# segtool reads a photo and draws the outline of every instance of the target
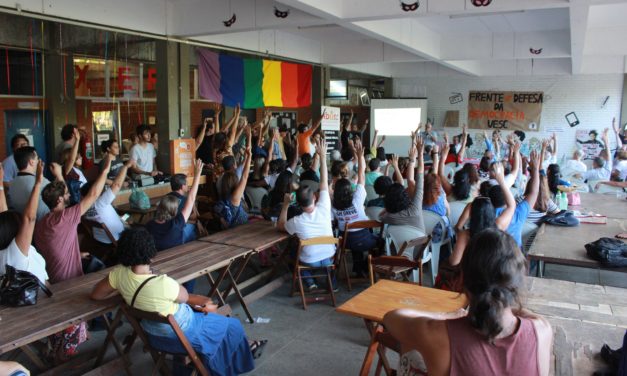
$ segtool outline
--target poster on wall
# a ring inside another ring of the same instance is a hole
[[[109,140],[119,140],[119,137],[117,123],[117,111],[94,111],[92,114],[92,122],[95,141],[96,161],[100,160],[102,157],[102,153],[101,146],[102,142]]]
[[[194,172],[195,146],[195,139],[177,139],[170,141],[170,161],[172,174],[176,174],[179,173],[187,175],[189,177],[193,176]]]
[[[445,118],[443,124],[444,127],[450,127],[457,128],[460,126],[459,123],[459,111],[446,111]]]
[[[327,144],[327,148],[328,152],[335,150],[339,150],[340,146],[340,117],[341,119],[340,108],[335,107],[323,106],[320,108],[324,115],[322,119],[321,125],[321,129],[326,140]]]
[[[578,147],[580,147],[584,154],[584,160],[590,160],[598,156],[604,148],[603,143],[599,140],[600,136],[596,130],[584,129],[577,129],[576,134],[576,142]]]
[[[539,131],[541,118],[542,106],[544,100],[544,96],[543,92],[481,91],[470,91],[468,97],[468,126],[472,129],[494,129],[532,131]]]
[[[283,112],[271,112],[270,126],[277,128],[284,126],[293,134],[295,134],[297,126],[297,113],[294,111],[287,111]]]

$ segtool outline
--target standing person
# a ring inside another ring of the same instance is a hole
[[[71,149],[75,143],[80,142],[75,137],[76,134],[74,130],[78,130],[78,126],[71,124],[67,124],[61,129],[61,134],[62,142],[56,146],[55,151],[55,161],[58,163],[63,164],[63,152],[67,149]]]
[[[153,144],[151,142],[151,131],[149,125],[142,124],[137,127],[136,132],[138,139],[138,143],[131,148],[130,157],[134,162],[134,164],[131,170],[133,172],[135,180],[140,180],[144,176],[151,176],[153,177],[164,174],[158,169],[156,161],[156,151]]]
[[[219,133],[219,122],[221,110],[219,106],[214,111],[214,115],[213,119],[208,117],[203,120],[203,124],[198,131],[196,137],[196,156],[201,159],[205,165],[213,163],[213,138],[217,131]]]
[[[154,238],[156,249],[160,251],[180,245],[184,243],[185,225],[192,212],[193,206],[196,200],[200,176],[203,166],[202,160],[197,159],[194,168],[194,179],[184,204],[179,211],[179,198],[169,195],[164,196],[157,207],[155,214],[155,218],[146,224],[146,229],[151,233]]]
[[[88,260],[90,254],[81,252],[78,239],[77,227],[80,222],[81,218],[94,203],[102,192],[110,166],[110,157],[106,156],[105,168],[101,172],[88,194],[84,196],[78,204],[68,207],[69,199],[69,191],[64,181],[55,181],[44,188],[42,192],[43,200],[51,211],[43,217],[36,223],[33,240],[35,245],[46,261],[46,269],[52,284],[84,275],[82,259]],[[85,323],[69,327],[61,333],[54,334],[51,338],[52,350],[57,362],[63,362],[76,353],[78,346],[88,338]]]
[[[315,133],[320,126],[322,120],[326,112],[323,112],[319,119],[314,126],[310,127],[306,124],[303,123],[299,124],[297,138],[298,136],[298,156],[306,153],[313,155],[315,151],[311,147],[310,137]],[[326,155],[323,156],[326,158]]]
[[[329,194],[327,165],[326,158],[327,144],[323,141],[319,141],[317,145],[317,152],[320,157],[320,173],[319,196],[317,200],[315,194],[308,186],[300,187],[296,193],[296,200],[303,211],[303,213],[288,220],[287,216],[292,196],[288,194],[284,195],[283,206],[277,224],[277,228],[292,235],[296,234],[298,238],[304,240],[316,237],[327,236],[333,237],[331,207],[331,202]],[[299,262],[304,265],[314,267],[332,266],[336,250],[334,245],[326,245],[315,245],[307,246],[302,249]],[[305,283],[309,291],[318,288],[313,278],[305,278]],[[311,276],[310,271],[303,271],[303,276]],[[332,282],[334,290],[336,290],[335,275]]]
[[[4,170],[4,176],[2,182],[4,183],[10,183],[17,175],[19,170],[18,170],[14,156],[17,150],[22,147],[29,146],[29,141],[27,137],[23,134],[17,134],[12,137],[11,142],[12,154],[7,157],[2,163]],[[8,187],[8,184],[4,185]]]
[[[139,310],[158,313],[164,316],[172,315],[195,351],[199,354],[204,365],[213,375],[232,376],[251,371],[254,367],[254,359],[259,357],[267,341],[248,341],[243,328],[238,320],[216,314],[218,307],[206,296],[189,294],[177,281],[166,275],[154,275],[150,265],[157,252],[153,239],[144,228],[126,230],[122,235],[118,248],[120,264],[95,286],[91,294],[92,299],[103,300],[108,298],[117,291],[128,304]],[[180,341],[169,325],[145,320],[140,323],[146,333],[151,344],[157,348],[170,352],[180,353]],[[175,361],[175,371],[179,364]]]
[[[514,239],[509,235],[494,228],[479,232],[472,240],[462,261],[463,289],[470,302],[468,311],[461,309],[455,312],[439,313],[400,309],[389,312],[384,316],[383,325],[401,344],[401,364],[403,368],[399,373],[407,374],[424,373],[416,363],[417,352],[421,354],[429,375],[549,375],[552,344],[552,331],[549,323],[543,318],[523,309],[521,301],[525,286],[526,262],[522,253],[518,251]]]
[[[347,224],[360,221],[368,220],[365,210],[364,205],[367,196],[365,188],[365,162],[364,151],[361,141],[357,140],[354,146],[358,161],[358,178],[355,192],[353,192],[351,182],[346,179],[341,179],[336,182],[333,194],[333,205],[332,210],[334,218],[337,220],[340,233],[344,234],[345,229]],[[366,277],[368,274],[367,258],[363,255],[375,247],[378,239],[367,229],[355,229],[348,232],[345,246],[351,250],[353,257],[353,272],[361,277]]]
[[[222,160],[228,157],[234,157],[233,148],[237,137],[238,125],[240,114],[239,104],[235,109],[233,117],[228,121],[223,131],[215,134],[213,138],[213,157],[214,169],[213,173],[214,181],[215,183],[220,178],[225,171],[222,164]]]
[[[118,175],[121,169],[124,165],[123,161],[120,157],[120,148],[119,143],[115,140],[106,140],[101,143],[101,149],[103,157],[99,164],[99,170],[102,170],[104,163],[104,158],[108,153],[111,157],[111,167],[108,175],[106,184],[111,185]],[[124,187],[128,186],[128,184],[124,183]]]
[[[37,166],[40,160],[34,147],[26,146],[16,150],[14,157],[19,171],[16,177],[12,182],[8,197],[8,201],[9,207],[19,213],[23,213],[27,205],[30,195],[35,183]],[[38,195],[37,216],[38,220],[49,213],[49,209],[44,203],[41,194]],[[50,164],[50,170],[57,181],[63,182],[62,170],[61,166],[56,163]],[[44,177],[40,187],[40,191],[51,183]]]

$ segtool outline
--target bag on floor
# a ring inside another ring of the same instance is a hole
[[[585,246],[588,257],[600,262],[604,267],[627,267],[627,244],[621,240],[607,237],[603,237],[593,242],[586,244]]]
[[[149,198],[145,192],[136,188],[133,188],[132,192],[129,198],[130,207],[134,209],[146,210],[150,209],[151,205]]]
[[[5,275],[0,278],[0,304],[13,307],[32,305],[36,304],[39,288],[40,288],[50,297],[52,293],[36,276],[29,272],[16,269],[8,264],[5,267]]]

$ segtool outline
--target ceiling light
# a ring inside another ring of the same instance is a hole
[[[517,11],[513,11],[491,12],[477,12],[458,14],[450,15],[449,18],[452,19],[464,18],[475,17],[489,16],[514,14],[525,13],[525,10],[515,10]]]

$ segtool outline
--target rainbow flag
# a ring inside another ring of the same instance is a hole
[[[215,52],[205,49],[197,48],[199,72],[199,93],[203,98],[233,107],[240,103],[242,108],[250,109],[264,107],[289,107],[293,108],[311,106],[312,67],[308,65],[269,60],[242,58]]]

